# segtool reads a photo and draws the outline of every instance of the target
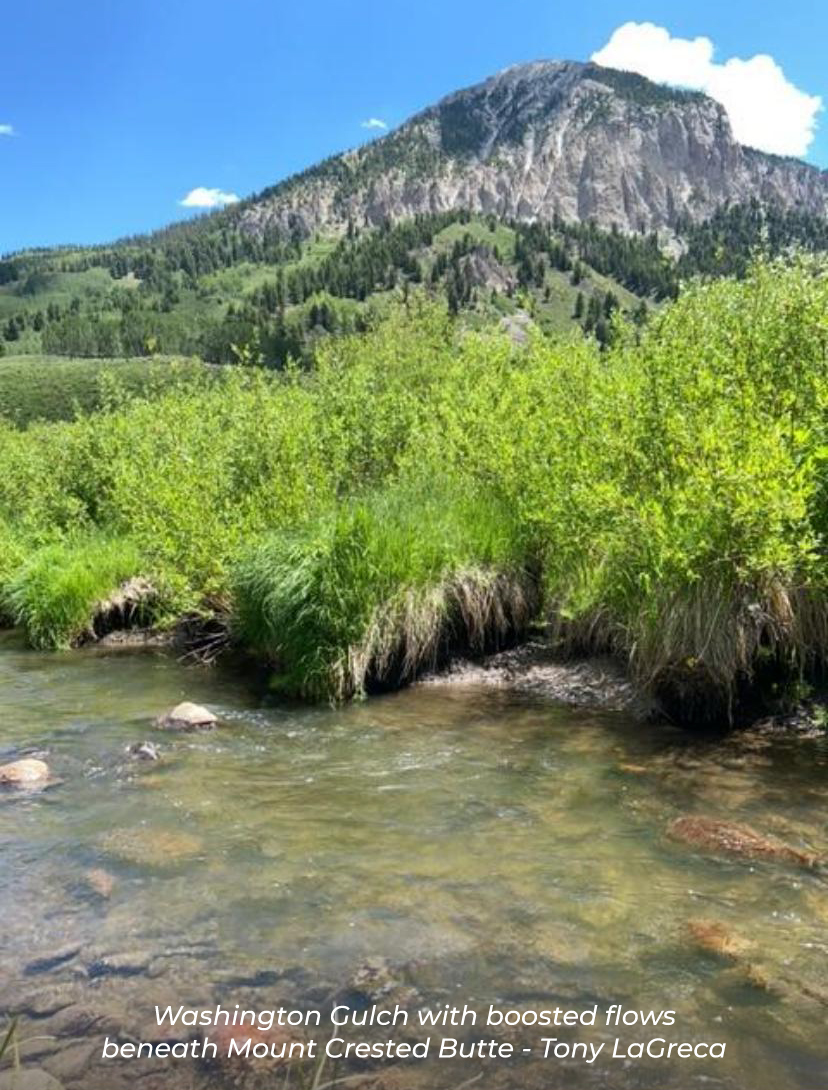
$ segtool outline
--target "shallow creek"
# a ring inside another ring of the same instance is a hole
[[[23,1064],[52,1073],[69,1090],[118,1090],[122,1086],[178,1090],[244,1085],[246,1076],[182,1061],[169,1073],[157,1061],[103,1066],[99,1058],[104,1035],[151,1039],[155,1004],[313,1007],[351,988],[368,963],[419,1004],[467,1002],[529,1008],[609,1006],[676,1010],[676,1026],[663,1032],[667,1040],[727,1042],[724,1060],[566,1062],[540,1059],[386,1066],[379,1080],[367,1072],[365,1087],[456,1087],[483,1071],[478,1087],[738,1088],[747,1090],[815,1090],[828,1084],[828,873],[698,851],[667,838],[667,823],[685,813],[741,821],[797,847],[828,855],[828,739],[755,732],[727,738],[693,737],[662,724],[642,725],[620,714],[576,711],[530,695],[466,684],[418,688],[338,710],[275,704],[237,673],[187,667],[153,654],[36,655],[6,639],[0,646],[0,760],[34,752],[45,757],[60,781],[39,794],[0,797],[0,1011],[20,1016]],[[218,731],[196,735],[160,734],[152,720],[183,698],[206,704],[222,718]],[[536,1045],[542,1035],[595,1041],[646,1040],[662,1032],[597,1028],[593,1030],[521,1031],[512,1037]],[[159,762],[136,761],[125,748],[146,738],[161,745]],[[270,1073],[263,1085],[282,1087],[283,1075]]]

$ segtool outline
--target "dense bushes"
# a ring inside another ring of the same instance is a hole
[[[566,645],[610,648],[626,657],[642,681],[691,707],[722,715],[758,663],[786,676],[824,658],[827,638],[825,536],[828,525],[826,402],[828,398],[828,280],[824,264],[804,259],[791,264],[756,262],[746,280],[691,285],[643,330],[621,328],[609,353],[586,343],[552,343],[539,337],[522,350],[497,335],[459,335],[443,314],[415,301],[372,334],[325,343],[310,374],[227,373],[206,389],[177,389],[69,424],[0,429],[0,580],[20,588],[19,557],[35,564],[38,549],[94,532],[133,542],[136,568],[163,586],[174,609],[230,609],[240,638],[273,660],[289,690],[336,697],[406,679],[452,646],[474,648],[522,630],[536,600]]]

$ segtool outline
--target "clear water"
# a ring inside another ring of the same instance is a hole
[[[620,715],[573,711],[542,700],[479,687],[424,687],[338,710],[274,705],[237,675],[184,667],[166,657],[134,654],[41,656],[6,641],[0,648],[0,759],[42,750],[60,782],[41,794],[0,799],[0,1008],[22,1015],[21,1037],[51,1037],[23,1046],[24,1062],[54,1072],[67,1087],[219,1087],[220,1075],[184,1063],[171,1078],[156,1064],[102,1068],[97,1060],[105,1032],[150,1037],[155,1004],[277,1006],[319,1002],[340,987],[367,958],[381,958],[427,1002],[466,1001],[528,1007],[610,1005],[678,1012],[669,1040],[726,1041],[725,1060],[576,1064],[537,1060],[395,1067],[393,1086],[454,1087],[483,1070],[481,1087],[737,1087],[746,1090],[816,1090],[828,1084],[828,879],[781,864],[720,858],[692,851],[664,836],[668,821],[685,812],[728,817],[828,856],[828,745],[824,740],[783,737],[693,738],[662,725],[643,726]],[[152,719],[183,698],[207,704],[223,718],[219,731],[197,736],[158,734]],[[724,957],[700,948],[691,931],[694,921],[714,921],[727,929],[737,953]],[[146,764],[126,757],[126,745],[146,738],[161,742],[163,760]],[[113,884],[108,898],[91,889],[88,871],[104,871]],[[617,1031],[595,1030],[582,1038],[611,1043]],[[618,1029],[623,1042],[660,1035]]]

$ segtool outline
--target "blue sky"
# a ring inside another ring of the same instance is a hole
[[[789,94],[768,138],[801,144],[802,110],[813,120],[814,107],[767,67],[720,66],[726,60],[770,53],[791,86],[828,102],[828,76],[823,56],[828,33],[828,5],[822,0],[640,3],[594,0],[588,5],[536,0],[444,0],[290,3],[265,0],[31,0],[3,6],[0,38],[0,252],[33,245],[102,241],[156,227],[191,213],[179,203],[196,188],[195,205],[223,193],[245,196],[331,153],[382,133],[362,126],[371,117],[392,126],[439,97],[516,62],[544,57],[585,59],[604,48],[622,24],[652,22],[677,39],[709,38],[715,48],[712,66],[702,49],[639,35],[616,37],[611,55],[671,72],[686,64],[714,87],[745,82],[755,75],[775,102],[776,87]],[[828,119],[824,114],[804,157],[828,168]],[[768,110],[755,110],[742,124],[764,126]]]

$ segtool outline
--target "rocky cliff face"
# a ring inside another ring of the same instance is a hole
[[[456,208],[523,219],[595,220],[599,225],[629,231],[671,228],[679,214],[703,221],[725,202],[738,203],[754,198],[819,214],[828,212],[828,174],[802,162],[766,155],[735,143],[725,109],[704,95],[665,88],[636,75],[575,62],[540,62],[512,67],[480,84],[452,95],[419,114],[386,137],[356,151],[333,158],[273,188],[238,209],[243,228],[257,233],[273,228],[305,235],[321,230],[341,230],[350,222],[360,226]]]

